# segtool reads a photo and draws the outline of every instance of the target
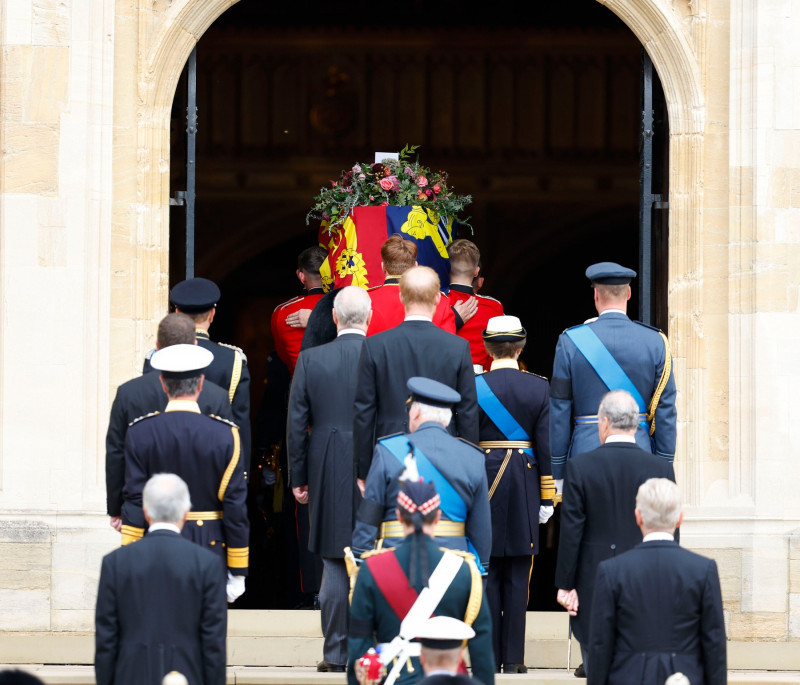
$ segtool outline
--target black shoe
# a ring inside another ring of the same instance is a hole
[[[523,674],[528,672],[528,668],[524,664],[516,663],[508,663],[503,665],[503,672],[507,674],[512,673],[519,674]]]
[[[583,663],[581,663],[575,670],[573,674],[575,677],[582,678],[586,678],[586,674],[585,669]]]
[[[317,672],[345,672],[345,666],[332,664],[324,660],[318,662],[316,668]]]

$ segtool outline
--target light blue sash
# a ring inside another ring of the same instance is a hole
[[[530,437],[493,392],[482,374],[475,378],[478,403],[481,408],[509,441],[530,441]],[[534,456],[532,448],[522,448],[525,453]]]

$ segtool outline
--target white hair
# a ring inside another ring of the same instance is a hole
[[[178,476],[172,473],[161,473],[153,475],[147,482],[143,491],[143,505],[152,522],[162,522],[180,524],[191,507],[191,502],[187,484]]]
[[[665,478],[650,478],[639,487],[636,498],[636,507],[640,512],[644,529],[648,532],[663,531],[671,532],[676,528],[681,514],[681,495],[678,486],[673,482]]]
[[[334,308],[340,325],[345,327],[357,325],[365,325],[371,309],[371,299],[365,290],[357,286],[346,286],[339,291],[334,299]]]
[[[599,406],[598,413],[599,418],[607,418],[611,427],[618,430],[628,431],[636,429],[639,422],[639,408],[637,402],[627,391],[621,390],[616,390],[606,393],[603,397]]]
[[[418,401],[414,403],[418,406],[420,413],[420,418],[422,422],[431,421],[443,424],[446,428],[449,425],[452,418],[452,409],[445,407],[433,406]]]

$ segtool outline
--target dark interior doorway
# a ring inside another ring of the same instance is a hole
[[[301,292],[294,273],[296,254],[316,241],[316,225],[306,225],[305,215],[319,189],[357,161],[371,160],[375,150],[397,150],[407,143],[419,145],[422,164],[447,170],[458,193],[471,193],[472,238],[481,249],[486,293],[503,301],[506,312],[520,316],[530,335],[523,359],[530,370],[550,377],[557,334],[595,314],[583,271],[590,263],[607,260],[637,267],[638,257],[641,44],[617,16],[594,0],[547,4],[534,8],[518,0],[499,6],[469,1],[413,2],[400,13],[393,7],[358,1],[342,7],[308,0],[286,4],[242,0],[219,18],[198,43],[197,205],[195,274],[216,280],[224,292],[211,337],[244,347],[252,377],[252,417],[258,413],[272,343],[269,322],[273,307]],[[289,533],[265,518],[256,533],[271,540],[258,554],[262,590],[249,589],[240,604],[263,608],[292,608],[298,591],[282,566],[280,537]],[[172,124],[171,196],[186,187],[185,136],[186,90],[184,74],[175,94]],[[171,209],[170,280],[177,283],[184,275],[184,209]],[[551,587],[557,522],[542,532],[549,539],[536,563],[534,585]],[[666,264],[666,225],[656,221],[657,262]],[[531,608],[556,609],[554,598],[537,600],[534,592]],[[656,161],[664,171],[667,145],[664,136]],[[656,286],[666,294],[666,268]],[[635,290],[630,312],[636,317],[638,302]],[[666,308],[657,315],[665,326]]]

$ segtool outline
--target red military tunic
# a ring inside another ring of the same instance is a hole
[[[473,363],[481,365],[485,371],[490,369],[493,360],[486,350],[481,333],[485,330],[490,318],[504,315],[502,303],[493,298],[475,294],[472,286],[457,284],[451,284],[448,297],[450,306],[467,300],[471,297],[475,297],[479,305],[474,316],[469,320],[457,331],[457,335],[468,341]]]
[[[372,320],[367,332],[368,336],[393,328],[403,322],[405,318],[405,311],[399,295],[399,277],[387,277],[383,285],[374,287],[367,291],[372,301]],[[448,302],[447,295],[441,294],[432,322],[441,329],[451,333],[456,333],[455,316]]]
[[[276,307],[271,318],[271,328],[276,351],[279,357],[284,362],[292,375],[298,358],[304,334],[306,328],[295,328],[288,325],[285,321],[289,315],[302,309],[313,309],[324,294],[323,287],[316,287],[310,289],[306,295],[296,297]]]

